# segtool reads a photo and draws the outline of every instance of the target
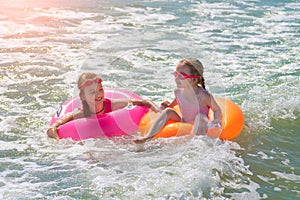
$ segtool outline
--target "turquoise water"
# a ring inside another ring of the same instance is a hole
[[[159,1],[107,0],[89,0],[85,1],[69,0],[45,0],[38,2],[31,0],[7,0],[0,5],[0,72],[0,199],[252,199],[300,199],[299,141],[300,119],[300,69],[299,65],[300,23],[300,1],[229,1],[185,1],[165,0]],[[53,113],[59,105],[78,92],[75,88],[78,75],[83,71],[92,71],[103,76],[105,87],[122,88],[132,91],[159,104],[162,100],[170,100],[174,97],[172,91],[175,85],[172,74],[177,63],[182,57],[197,57],[205,64],[206,87],[215,95],[228,98],[237,103],[244,112],[246,124],[240,136],[232,141],[221,142],[206,137],[163,139],[147,142],[142,152],[127,138],[87,140],[82,142],[67,140],[54,141],[46,137],[45,131]]]

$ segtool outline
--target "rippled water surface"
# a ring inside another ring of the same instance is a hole
[[[0,5],[0,148],[0,199],[296,199],[300,198],[299,138],[300,86],[299,48],[300,42],[300,5],[298,0],[274,1],[216,1],[185,1],[165,0],[159,1],[109,0],[45,0],[41,1],[27,0],[7,0]],[[120,88],[133,91],[144,98],[151,99],[157,104],[165,100],[172,100],[174,84],[172,73],[178,61],[184,57],[195,57],[203,61],[205,68],[206,88],[216,96],[226,97],[237,103],[244,112],[246,124],[240,136],[232,141],[217,141],[206,137],[161,139],[147,142],[142,150],[131,142],[129,137],[109,139],[92,139],[80,142],[68,140],[53,141],[44,134],[52,115],[60,103],[77,94],[76,83],[78,75],[84,71],[91,71],[103,76],[105,87]]]

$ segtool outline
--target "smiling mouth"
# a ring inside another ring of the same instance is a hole
[[[103,97],[102,97],[95,99],[95,102],[101,102],[103,99]]]

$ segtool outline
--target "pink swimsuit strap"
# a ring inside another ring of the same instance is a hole
[[[106,99],[105,97],[103,104],[104,102],[104,112],[102,113],[107,113],[112,112],[112,101],[110,99]]]

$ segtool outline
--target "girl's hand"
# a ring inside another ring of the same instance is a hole
[[[222,131],[222,124],[220,120],[213,120],[213,121],[208,123],[207,128],[207,135],[212,138],[218,138],[220,135]]]
[[[160,112],[160,110],[156,104],[149,100],[143,100],[142,103],[143,105],[149,108],[153,111],[157,113],[158,112]]]
[[[209,122],[207,126],[209,127],[207,128],[222,128],[222,124],[220,120],[214,120],[210,122]]]
[[[53,138],[59,140],[58,131],[57,133],[57,128],[55,127],[50,127],[47,131],[47,133],[48,137]]]
[[[171,103],[169,101],[165,101],[161,103],[161,108],[160,106],[161,110],[162,110],[166,109],[168,106],[169,108]]]

